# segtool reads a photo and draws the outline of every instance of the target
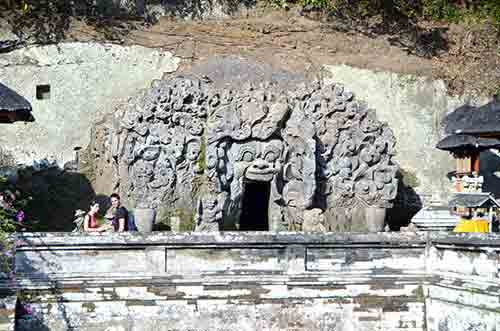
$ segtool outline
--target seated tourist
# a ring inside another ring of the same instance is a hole
[[[128,231],[128,212],[126,208],[121,205],[120,196],[114,192],[110,197],[111,203],[111,207],[107,212],[105,216],[111,222],[115,232],[121,232]]]
[[[97,216],[99,209],[99,203],[95,202],[92,202],[90,206],[90,210],[89,211],[86,215],[84,219],[83,225],[85,233],[86,232],[101,232],[105,231],[109,229],[109,225],[105,225],[99,226],[97,220]]]

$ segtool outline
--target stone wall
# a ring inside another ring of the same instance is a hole
[[[332,234],[321,235],[292,233],[231,233],[197,234],[158,233],[147,236],[132,234],[94,236],[59,234],[26,234],[18,238],[16,275],[19,287],[18,300],[33,313],[17,317],[18,330],[235,330],[437,330],[441,331],[482,330],[500,330],[499,295],[499,235],[490,235],[426,233]]]
[[[479,235],[458,235],[440,238],[434,241],[428,251],[428,262],[429,270],[435,279],[428,285],[426,294],[427,326],[428,330],[450,331],[461,330],[500,330],[500,236],[487,237]]]
[[[86,43],[63,43],[63,44],[38,47],[29,47],[0,55],[0,80],[25,97],[32,103],[35,122],[26,124],[18,123],[3,127],[0,137],[0,145],[14,152],[18,161],[25,162],[53,157],[61,164],[74,159],[73,148],[78,146],[85,148],[89,144],[91,125],[113,110],[116,105],[150,84],[151,80],[160,78],[166,72],[176,71],[179,60],[168,52],[136,46],[126,47],[113,45]]]

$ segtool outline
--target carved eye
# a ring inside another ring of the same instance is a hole
[[[241,160],[247,162],[252,162],[254,160],[254,156],[252,152],[247,151],[245,152],[244,152]]]
[[[266,153],[265,158],[266,161],[272,163],[270,162],[274,162],[277,158],[277,155],[272,151],[270,151]]]

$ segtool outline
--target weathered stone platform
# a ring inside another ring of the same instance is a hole
[[[320,330],[500,330],[500,235],[426,233],[393,233],[361,234],[229,233],[196,233],[116,234],[99,236],[46,233],[25,234],[18,237],[16,257],[16,270],[19,302],[32,307],[32,315],[17,316],[17,330]]]

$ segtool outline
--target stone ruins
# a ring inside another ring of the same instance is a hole
[[[271,82],[248,83],[240,88],[215,86],[207,76],[185,75],[154,81],[149,89],[130,99],[115,114],[98,148],[107,154],[106,163],[111,175],[113,189],[119,192],[129,205],[138,208],[152,208],[166,215],[181,214],[193,221],[196,231],[241,230],[303,231],[381,231],[384,226],[385,210],[390,208],[397,192],[397,166],[393,160],[395,152],[395,139],[390,127],[376,119],[376,113],[362,102],[356,101],[352,93],[339,84],[324,85],[318,82],[300,83],[295,89],[288,89]]]

